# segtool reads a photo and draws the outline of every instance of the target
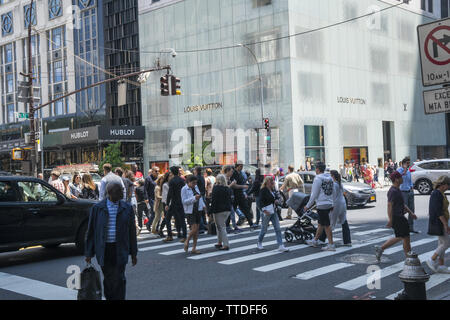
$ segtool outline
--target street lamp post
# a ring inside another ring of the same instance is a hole
[[[265,124],[264,121],[264,106],[263,85],[263,81],[260,64],[254,52],[247,45],[243,44],[238,44],[239,46],[244,48],[248,50],[254,59],[257,65],[258,69],[260,86],[260,96],[261,116],[261,123],[263,129]],[[269,153],[269,141],[266,142],[267,149],[267,153]],[[258,137],[260,137],[259,130],[258,131]],[[260,162],[259,157],[258,158],[258,162]]]

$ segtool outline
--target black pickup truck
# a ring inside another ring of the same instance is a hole
[[[75,243],[78,251],[83,253],[90,208],[97,202],[85,200],[76,200],[70,199],[44,181],[34,178],[15,176],[0,176],[0,252],[14,251],[22,248],[41,245],[47,248],[55,248],[64,243]]]

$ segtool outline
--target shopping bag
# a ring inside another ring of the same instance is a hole
[[[208,234],[211,235],[217,235],[216,225],[215,222],[210,220],[208,223]]]
[[[102,290],[100,272],[95,269],[92,264],[88,264],[81,274],[80,279],[80,290],[79,288],[78,293],[77,300],[102,300]]]

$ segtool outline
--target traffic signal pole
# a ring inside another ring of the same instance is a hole
[[[30,134],[30,144],[31,152],[30,150],[31,166],[31,170],[34,177],[37,177],[37,154],[36,141],[35,118],[33,86],[33,77],[32,54],[32,37],[31,39],[32,31],[32,17],[34,0],[31,0],[29,12],[28,29],[28,66],[28,70],[27,78],[28,76],[29,96],[29,102],[28,100],[29,108]]]

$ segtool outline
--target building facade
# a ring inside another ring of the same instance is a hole
[[[40,103],[45,103],[66,94],[109,78],[128,73],[139,69],[139,54],[123,56],[123,50],[138,50],[137,0],[118,1],[114,0],[36,0],[31,10],[32,41],[34,85],[40,88]],[[63,140],[64,136],[76,136],[80,129],[84,132],[94,132],[98,128],[118,130],[124,125],[138,133],[141,127],[139,89],[130,85],[128,89],[128,100],[125,106],[118,108],[114,84],[97,86],[83,91],[45,107],[35,115],[42,120],[42,147],[44,151],[43,164],[39,165],[48,170],[60,165],[64,165],[99,162],[103,156],[103,148],[113,142],[121,141],[126,162],[142,163],[142,145],[144,137],[140,136],[132,140],[113,135],[104,140],[83,139]],[[1,76],[2,82],[0,108],[0,155],[2,171],[23,172],[23,162],[11,161],[12,147],[25,147],[25,136],[29,129],[29,121],[17,117],[18,113],[28,113],[28,105],[17,101],[17,81],[21,80],[20,72],[27,72],[27,43],[30,1],[4,1],[0,6],[0,14],[2,26],[0,41],[1,55]],[[121,108],[127,110],[125,116],[116,111]],[[124,122],[123,118],[132,119]]]
[[[283,168],[293,163],[297,168],[308,160],[322,160],[334,169],[348,160],[378,164],[389,158],[398,160],[407,155],[414,159],[444,155],[446,142],[444,115],[424,116],[419,53],[416,26],[434,20],[440,16],[440,1],[412,1],[399,7],[387,8],[401,1],[351,0],[340,1],[276,0],[239,0],[231,1],[209,0],[177,0],[143,1],[139,3],[141,63],[146,66],[153,66],[157,60],[172,65],[174,74],[181,79],[183,96],[161,97],[159,87],[159,74],[154,74],[142,89],[143,110],[143,123],[146,127],[145,165],[179,160],[180,133],[184,128],[188,132],[216,129],[228,138],[227,130],[261,128],[261,118],[269,118],[273,133],[271,139],[272,161]],[[228,146],[215,149],[215,162],[221,164],[239,159],[256,165],[262,140],[245,142],[246,155]],[[262,74],[264,105],[261,109],[258,66]],[[175,48],[177,56],[158,53],[166,48]],[[370,12],[378,12],[370,17],[354,19]],[[239,140],[239,133],[230,139]],[[258,64],[250,53],[255,53]],[[249,50],[238,44],[246,44]]]

